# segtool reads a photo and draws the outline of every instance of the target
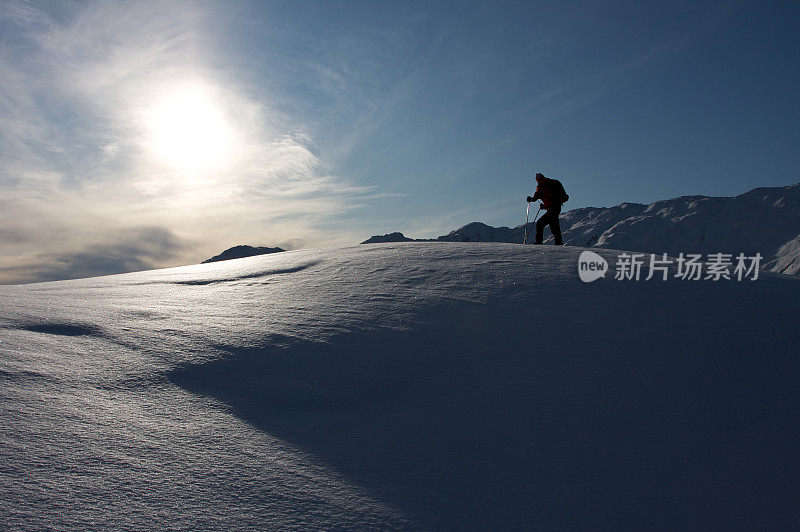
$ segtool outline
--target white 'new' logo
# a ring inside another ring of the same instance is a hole
[[[599,278],[604,277],[608,269],[608,264],[606,260],[598,254],[591,251],[584,251],[579,255],[578,268],[579,278],[586,283],[594,281]]]

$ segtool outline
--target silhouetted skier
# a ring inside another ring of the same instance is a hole
[[[537,188],[533,197],[528,196],[526,201],[530,202],[541,200],[541,208],[545,209],[546,213],[537,221],[536,225],[535,244],[542,244],[544,226],[549,224],[556,245],[563,245],[559,221],[559,216],[562,204],[566,202],[569,198],[560,181],[554,179],[546,178],[542,173],[538,173],[534,176],[537,182]]]

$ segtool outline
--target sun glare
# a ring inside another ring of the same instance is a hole
[[[199,90],[177,91],[164,99],[150,111],[148,122],[153,150],[159,158],[180,172],[191,175],[203,174],[221,170],[230,160],[232,148],[232,133],[223,113],[208,95]]]

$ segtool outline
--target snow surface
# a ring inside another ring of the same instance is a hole
[[[756,281],[617,281],[610,277],[586,285],[577,278],[578,248],[478,243],[402,243],[323,250],[302,250],[188,267],[0,289],[0,528],[226,529],[413,528],[453,529],[606,528],[796,528],[800,523],[797,449],[800,445],[800,331],[796,325],[800,279],[766,273]],[[592,248],[613,264],[617,252]]]

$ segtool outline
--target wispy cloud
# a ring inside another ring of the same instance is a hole
[[[95,243],[86,245],[79,251],[68,251],[56,254],[45,251],[39,251],[25,256],[17,257],[12,261],[0,258],[0,281],[5,283],[46,281],[104,275],[126,272],[145,270],[155,268],[181,255],[191,243],[177,237],[167,229],[156,227],[128,227],[116,236],[114,242]]]
[[[0,45],[0,164],[0,254],[5,257],[0,282],[51,278],[58,275],[89,275],[197,261],[227,245],[247,243],[303,242],[308,245],[339,242],[324,239],[322,218],[353,209],[371,190],[331,174],[308,132],[288,125],[294,121],[236,83],[236,73],[223,72],[209,65],[221,63],[206,42],[218,6],[162,1],[158,2],[92,2],[41,10],[26,2],[8,2],[0,9],[0,24],[6,37]],[[161,97],[184,86],[202,87],[234,130],[235,137],[228,163],[217,171],[197,176],[185,176],[156,157],[149,145],[146,117]],[[161,240],[176,247],[172,253],[142,253],[129,238],[131,234],[148,242],[154,231],[171,237]],[[151,233],[141,233],[141,227],[151,227]]]

